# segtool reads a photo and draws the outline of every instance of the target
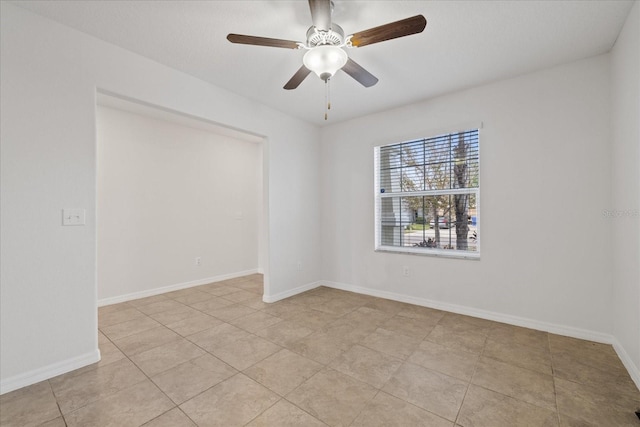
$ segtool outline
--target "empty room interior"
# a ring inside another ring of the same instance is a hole
[[[636,0],[532,1],[137,1],[1,0],[0,5],[0,131],[1,141],[0,426],[488,426],[640,426],[640,3]]]

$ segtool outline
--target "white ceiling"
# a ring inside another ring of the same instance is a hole
[[[307,1],[151,1],[38,1],[22,0],[14,4],[274,108],[318,125],[329,124],[415,102],[446,93],[518,75],[606,52],[612,48],[634,1],[567,1],[563,0],[523,1],[369,1],[335,0],[333,20],[349,34],[422,13],[429,21],[423,33],[347,51],[349,56],[381,80],[376,86],[365,88],[341,71],[331,81],[331,109],[328,123],[324,121],[324,83],[312,73],[296,90],[288,91],[281,88],[301,65],[304,51],[232,44],[225,39],[229,32],[300,41],[304,41],[306,32],[311,23]]]

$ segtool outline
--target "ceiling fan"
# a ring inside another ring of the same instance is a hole
[[[333,5],[333,0],[308,0],[313,24],[306,33],[306,43],[293,41],[237,34],[228,34],[227,39],[233,43],[283,48],[307,50],[303,58],[303,65],[283,87],[288,90],[297,88],[312,71],[327,83],[330,78],[340,69],[367,88],[377,84],[378,79],[350,58],[343,48],[361,47],[384,41],[419,33],[423,31],[426,25],[425,16],[419,15],[358,32],[345,37],[343,29],[331,20]]]

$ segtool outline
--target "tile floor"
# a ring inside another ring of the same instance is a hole
[[[421,307],[322,287],[273,304],[262,303],[262,277],[254,275],[99,308],[99,343],[103,359],[98,363],[0,397],[1,426],[227,426],[510,426],[640,426],[633,411],[640,406],[640,395],[611,346],[589,342]]]

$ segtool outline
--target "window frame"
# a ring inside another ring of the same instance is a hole
[[[433,136],[408,139],[403,141],[374,146],[374,252],[395,253],[413,255],[462,259],[479,260],[481,253],[481,241],[479,237],[475,244],[476,251],[406,246],[383,245],[381,241],[382,237],[382,211],[381,207],[383,199],[388,198],[415,197],[462,194],[471,194],[475,196],[476,210],[476,225],[477,237],[481,236],[481,181],[480,177],[481,163],[480,143],[482,130],[482,123],[474,125],[460,126],[452,130],[425,133]],[[416,142],[463,132],[475,131],[478,133],[478,187],[455,188],[436,190],[401,191],[381,193],[380,180],[381,170],[380,165],[380,148]]]

